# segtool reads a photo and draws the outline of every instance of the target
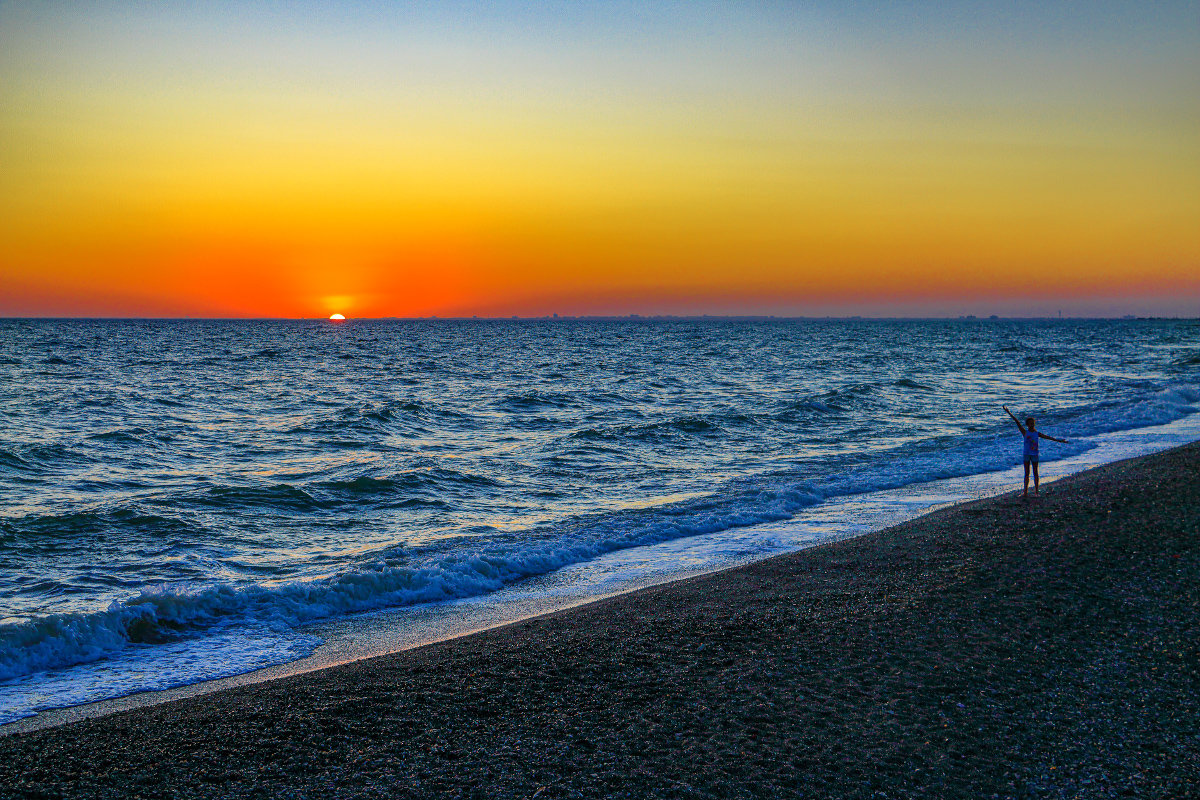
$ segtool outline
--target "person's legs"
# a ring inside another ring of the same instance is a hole
[[[1039,494],[1039,486],[1038,465],[1038,461],[1032,461],[1032,468],[1034,480],[1035,491],[1035,495]]]
[[[1030,473],[1030,462],[1027,458],[1024,462],[1024,495],[1027,496],[1028,494],[1028,489]]]

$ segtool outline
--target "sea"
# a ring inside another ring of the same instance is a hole
[[[1200,439],[1200,320],[888,320],[583,319],[277,321],[0,319],[0,724],[45,711],[310,660],[346,631],[370,631],[370,654],[514,617],[861,533],[949,502],[1020,487],[1021,439],[1001,405],[1069,443],[1042,442],[1042,469],[1047,477]]]

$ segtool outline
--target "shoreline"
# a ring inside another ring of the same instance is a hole
[[[224,677],[41,710],[36,714],[0,725],[0,737],[48,728],[128,710],[330,668],[432,644],[688,578],[707,575],[816,546],[883,530],[941,509],[1011,492],[1022,481],[1019,465],[1008,469],[910,484],[896,488],[830,498],[788,520],[739,528],[614,552],[477,597],[367,612],[315,622],[303,630],[325,640],[314,652],[300,658]],[[1043,486],[1094,467],[1151,454],[1200,438],[1199,414],[1162,425],[1103,434],[1084,453],[1043,463]],[[689,563],[689,568],[639,574],[638,562],[666,547],[665,558],[674,564]],[[603,575],[636,573],[633,578],[587,584],[586,572]],[[773,540],[773,546],[730,544],[729,539],[740,539],[745,535]]]
[[[0,736],[0,780],[17,791],[118,796],[171,792],[178,796],[238,795],[262,789],[344,795],[587,796],[769,796],[804,793],[820,796],[1061,795],[1107,796],[1128,788],[1137,796],[1168,796],[1200,781],[1200,736],[1192,713],[1200,693],[1200,621],[1187,593],[1199,577],[1200,442],[1107,465],[1044,484],[1043,498],[1027,503],[1006,495],[950,506],[887,529],[637,591],[390,655],[27,733]]]
[[[502,589],[494,593],[453,601],[384,609],[315,622],[304,631],[325,640],[308,656],[218,678],[47,709],[0,725],[0,737],[58,726],[123,711],[311,672],[432,644],[662,584],[727,570],[784,554],[889,528],[939,509],[1004,494],[1021,485],[1020,465],[1005,470],[956,477],[828,499],[784,522],[761,524],[619,551]],[[1200,414],[1162,425],[1098,435],[1088,451],[1043,463],[1043,486],[1087,469],[1161,451],[1200,439]],[[644,559],[650,556],[691,567],[649,573]],[[588,584],[587,572],[602,576],[646,572],[626,579]],[[739,541],[745,534],[774,541],[773,547],[745,546]],[[673,551],[658,555],[661,548]]]

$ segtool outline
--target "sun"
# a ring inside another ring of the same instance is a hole
[[[333,313],[329,318],[330,320],[335,321],[345,321],[345,316],[340,313]]]

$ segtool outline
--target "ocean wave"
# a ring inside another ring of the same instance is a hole
[[[87,435],[88,440],[107,442],[128,443],[146,443],[149,431],[144,428],[138,427],[133,428],[105,431]]]
[[[799,412],[816,411],[824,413],[834,413],[869,410],[883,405],[885,401],[880,392],[881,384],[873,382],[861,382],[814,394],[792,401],[790,410]]]
[[[388,433],[388,424],[392,419],[391,413],[386,410],[366,409],[344,409],[333,414],[308,419],[287,429],[289,433],[306,434],[335,435],[358,433]]]
[[[362,475],[340,479],[327,479],[299,485],[284,482],[261,486],[229,485],[212,486],[201,492],[176,496],[176,500],[184,504],[230,509],[251,508],[293,512],[312,512],[369,501],[389,507],[420,506],[448,507],[447,499],[462,494],[478,495],[479,490],[502,485],[493,478],[440,467],[414,469],[382,476]]]
[[[423,493],[444,492],[500,486],[499,482],[487,476],[473,474],[440,467],[397,472],[383,477],[364,475],[349,479],[324,481],[314,484],[314,488],[333,495],[348,495],[352,497],[372,495],[419,492]]]
[[[54,514],[31,514],[0,519],[0,533],[13,537],[31,547],[41,547],[38,543],[28,541],[22,537],[37,535],[42,541],[48,536],[70,540],[81,535],[101,533],[108,530],[119,529],[126,531],[135,528],[157,533],[174,532],[189,529],[188,524],[178,518],[157,514],[134,505],[111,509],[87,510]]]
[[[1200,353],[1185,355],[1171,361],[1171,366],[1175,368],[1196,366],[1200,365]]]
[[[11,449],[0,448],[0,468],[4,468],[16,473],[40,474],[62,467],[75,467],[91,463],[96,459],[86,451],[59,443],[11,445]]]
[[[189,498],[192,503],[206,506],[232,508],[262,507],[295,511],[312,511],[325,507],[327,504],[303,489],[286,483],[279,483],[267,486],[215,486]]]
[[[120,403],[120,399],[114,396],[108,396],[104,397],[97,397],[81,399],[78,403],[79,406],[85,408],[107,408]]]
[[[703,416],[693,415],[676,417],[661,423],[656,423],[645,426],[638,426],[639,430],[648,431],[664,431],[679,432],[691,434],[704,434],[719,431],[722,426],[717,422]]]
[[[808,417],[814,414],[828,414],[844,412],[847,408],[830,400],[827,396],[790,401],[784,404],[781,410],[776,413],[776,418],[785,418]]]
[[[922,391],[934,391],[933,387],[929,386],[908,378],[903,378],[893,381],[892,385],[901,388],[915,389]]]
[[[700,436],[716,434],[722,430],[721,424],[713,419],[697,415],[681,415],[664,420],[641,424],[627,424],[598,427],[593,426],[572,431],[564,437],[568,440],[582,440],[628,442],[652,442],[681,435],[693,435]],[[744,419],[750,418],[739,414]]]
[[[568,394],[556,392],[534,391],[526,391],[505,396],[494,401],[493,407],[499,410],[517,413],[548,408],[555,409],[564,409],[579,406],[579,400]]]
[[[0,691],[0,725],[31,716],[43,709],[83,704],[145,691],[156,691],[231,676],[298,659],[312,653],[322,641],[317,637],[277,631],[261,626],[232,626],[223,631],[214,631],[200,638],[184,638],[174,642],[161,643],[153,647],[153,668],[148,669],[146,648],[128,648],[116,654],[106,654],[102,659],[59,672],[40,673],[35,680],[18,680],[2,684]]]
[[[1173,384],[1144,395],[1130,402],[1118,403],[1107,403],[1082,409],[1061,422],[1060,432],[1068,436],[1086,436],[1168,423],[1196,412],[1200,397],[1200,386],[1192,384]]]
[[[612,390],[595,390],[587,393],[586,397],[589,402],[598,405],[624,407],[633,402],[630,396],[618,391]]]
[[[0,680],[96,660],[135,644],[162,643],[220,628],[223,624],[253,624],[290,628],[331,616],[383,608],[442,601],[490,593],[512,583],[625,548],[786,518],[801,508],[819,502],[820,496],[796,487],[755,492],[746,506],[708,501],[650,510],[637,515],[583,520],[567,531],[543,533],[517,545],[505,539],[493,540],[485,551],[432,554],[424,559],[406,549],[384,551],[359,564],[355,569],[320,579],[263,585],[160,586],[88,614],[56,614],[23,623],[0,625]]]
[[[406,400],[387,403],[366,404],[342,407],[330,413],[312,416],[289,428],[288,433],[331,435],[362,433],[375,434],[408,431],[426,431],[431,423],[452,424],[470,421],[470,417],[448,408],[444,408],[430,402],[418,400]]]
[[[1038,349],[1026,351],[1023,361],[1027,367],[1035,368],[1058,367],[1066,367],[1079,368],[1077,364],[1066,356]]]
[[[32,471],[35,469],[34,465],[22,458],[14,452],[0,448],[0,469],[10,470],[24,472]]]
[[[389,493],[399,488],[397,481],[386,478],[375,478],[368,476],[360,476],[354,479],[337,481],[328,481],[318,484],[321,488],[344,492],[356,495],[365,495]]]

